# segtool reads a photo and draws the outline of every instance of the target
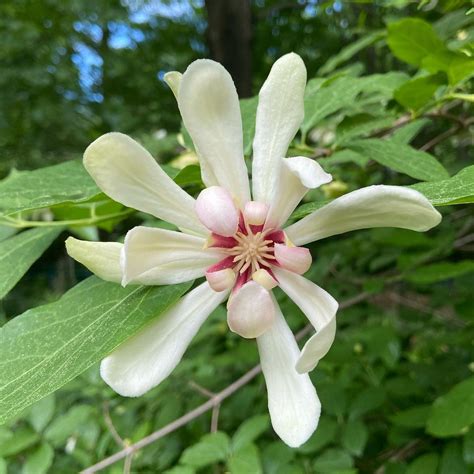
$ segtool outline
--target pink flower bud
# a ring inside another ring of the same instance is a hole
[[[250,201],[246,203],[244,210],[244,214],[245,220],[248,224],[253,225],[264,225],[268,212],[269,208],[267,204],[260,202]]]
[[[236,279],[236,273],[232,269],[228,268],[212,272],[206,272],[206,278],[210,286],[214,291],[219,292],[224,291],[231,288],[234,284]]]
[[[299,247],[289,247],[283,244],[275,244],[274,248],[274,252],[277,262],[284,268],[298,274],[303,274],[310,268],[312,261],[311,254],[307,248]]]

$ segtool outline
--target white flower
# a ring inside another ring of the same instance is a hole
[[[284,442],[295,448],[305,442],[317,428],[321,405],[308,374],[328,351],[335,337],[337,302],[325,291],[301,275],[311,266],[311,254],[302,245],[333,235],[357,229],[387,226],[426,231],[440,222],[440,215],[419,192],[401,187],[373,186],[344,195],[285,229],[284,224],[307,191],[329,182],[333,179],[314,161],[305,157],[283,158],[303,119],[306,70],[303,61],[295,54],[287,54],[275,63],[259,95],[252,163],[252,200],[243,151],[242,125],[237,94],[231,77],[221,65],[208,59],[192,62],[184,74],[170,73],[166,78],[176,97],[184,123],[194,142],[200,161],[203,181],[207,187],[195,200],[169,178],[145,149],[124,134],[112,133],[99,137],[85,152],[84,165],[101,189],[115,201],[175,224],[181,232],[139,226],[128,232],[124,244],[83,242],[70,238],[67,243],[69,254],[104,279],[129,284],[162,285],[178,283],[205,276],[207,280],[187,294],[173,308],[122,345],[101,362],[101,376],[114,390],[123,396],[139,396],[159,384],[176,367],[191,340],[212,311],[228,298],[228,324],[231,330],[247,338],[256,338],[268,392],[268,403],[273,427]],[[277,284],[299,307],[317,331],[300,351],[271,291]]]

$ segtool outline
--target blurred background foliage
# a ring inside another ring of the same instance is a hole
[[[30,196],[11,197],[14,188],[57,189],[69,182],[11,170],[31,170],[79,158],[87,145],[101,134],[113,130],[129,133],[144,144],[177,182],[193,194],[201,189],[200,173],[192,147],[181,124],[174,98],[163,81],[164,72],[184,69],[194,58],[214,56],[232,72],[240,94],[248,155],[250,150],[257,93],[275,59],[290,50],[302,55],[309,70],[305,122],[289,153],[315,157],[335,178],[334,183],[309,194],[294,218],[347,191],[373,184],[417,185],[435,204],[470,203],[474,197],[472,96],[474,15],[471,2],[463,0],[296,1],[266,0],[191,1],[7,0],[0,3],[0,148],[0,178],[12,173],[0,183],[0,205],[5,219],[0,227],[1,321],[5,322],[29,308],[54,300],[89,273],[65,255],[63,227],[85,239],[119,240],[130,227],[139,223],[163,225],[106,199],[94,188],[83,192],[92,198],[81,205],[48,200],[32,206]],[[263,377],[259,376],[221,404],[216,432],[210,434],[211,414],[204,415],[105,472],[189,474],[200,472],[295,474],[305,473],[470,474],[474,467],[474,259],[474,218],[471,206],[442,207],[443,224],[426,235],[389,228],[361,231],[312,244],[313,264],[308,276],[343,302],[358,296],[362,301],[339,312],[336,343],[312,375],[324,409],[317,432],[304,446],[293,451],[277,439],[269,426]],[[74,473],[157,430],[207,399],[202,389],[217,393],[258,362],[256,347],[227,331],[223,309],[218,309],[200,332],[180,365],[166,382],[140,399],[120,398],[101,381],[96,366],[0,428],[0,473]],[[36,230],[16,231],[50,221],[64,221],[64,226],[42,232],[19,261],[13,240]],[[302,314],[283,294],[277,294],[284,313],[295,331],[305,325]],[[61,172],[83,191],[81,169],[72,160]],[[10,278],[9,268],[26,276]]]

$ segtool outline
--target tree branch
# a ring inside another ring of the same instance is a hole
[[[220,405],[223,401],[248,383],[258,375],[261,371],[261,367],[259,363],[238,379],[221,391],[214,395],[207,401],[189,412],[160,429],[131,445],[93,465],[80,472],[80,474],[93,474],[113,464],[171,433],[210,410]],[[369,298],[371,293],[362,293],[340,303],[339,309],[345,309]],[[296,339],[300,340],[312,331],[313,326],[308,324],[295,335]]]

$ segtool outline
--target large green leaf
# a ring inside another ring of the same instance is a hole
[[[0,242],[0,298],[3,298],[16,284],[28,270],[31,266],[43,253],[50,245],[60,232],[61,228],[37,228],[28,230]]]
[[[17,212],[48,207],[63,203],[79,202],[87,200],[100,193],[100,191],[84,168],[80,160],[75,160],[48,167],[42,168],[32,171],[15,171],[0,183],[0,216],[7,215]]]
[[[444,49],[444,44],[439,38],[431,25],[423,20],[414,18],[406,18],[388,25],[388,35],[387,42],[394,55],[398,58],[408,63],[416,66],[420,65],[424,57],[428,56],[436,51]]]
[[[410,146],[388,140],[376,139],[367,139],[352,142],[347,146],[364,156],[398,172],[400,172],[419,180],[428,181],[435,181],[450,177],[445,168],[432,156],[427,153],[416,150]]]
[[[412,186],[412,188],[416,189],[426,196],[432,204],[438,206],[456,204],[470,203],[474,202],[474,165],[465,168],[451,178],[433,182],[419,183]]]
[[[230,448],[230,441],[228,435],[220,431],[204,435],[198,443],[186,449],[181,456],[180,461],[183,464],[192,466],[198,468],[221,461],[224,461],[228,456]]]
[[[446,394],[437,399],[433,405],[427,424],[427,431],[431,434],[438,437],[446,437],[458,435],[474,423],[474,377],[471,377],[456,385]]]
[[[403,84],[400,88],[395,91],[394,96],[397,101],[406,108],[410,110],[417,110],[426,105],[429,101],[433,99],[436,91],[446,82],[444,74],[440,73],[441,74],[433,74],[413,79]]]
[[[406,279],[415,283],[424,284],[430,284],[449,279],[457,278],[463,275],[474,272],[474,260],[462,260],[457,262],[442,262],[426,265],[415,270],[408,275],[407,275]]]
[[[56,302],[30,310],[12,320],[0,329],[0,423],[9,419],[31,404],[59,388],[105,356],[120,344],[168,308],[189,288],[190,284],[156,287],[130,287],[126,288],[91,277],[72,289]]]

